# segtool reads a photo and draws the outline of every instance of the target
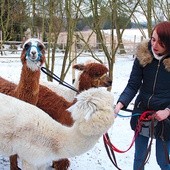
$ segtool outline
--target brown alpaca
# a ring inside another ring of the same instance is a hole
[[[15,97],[25,101],[32,104],[36,105],[38,101],[39,89],[40,70],[40,66],[41,66],[44,64],[45,60],[45,47],[41,41],[37,39],[31,38],[26,41],[23,46],[23,50],[21,54],[21,61],[23,66],[22,67],[21,73],[20,80],[18,84],[15,89],[11,91],[12,95]]]
[[[84,90],[86,90],[92,87],[107,87],[111,86],[112,82],[111,79],[105,74],[109,71],[108,70],[103,64],[97,63],[94,61],[87,62],[84,64],[77,64],[73,66],[74,69],[79,70],[79,72],[74,82],[74,87],[80,92]],[[72,102],[74,99],[77,93],[71,89],[60,84],[57,84],[53,82],[39,82],[46,86],[59,95],[64,97],[67,101]]]
[[[79,80],[78,87],[78,91],[80,92],[84,90],[86,90],[92,87],[108,87],[112,85],[112,83],[111,79],[107,76],[108,70],[108,68],[102,64],[98,63],[89,63],[85,65],[83,64],[78,64],[73,66],[73,68],[79,70],[83,72],[81,73],[78,82]]]
[[[72,118],[69,112],[66,110],[72,103],[67,101],[62,97],[58,95],[47,87],[40,85],[39,88],[39,96],[37,104],[37,107],[41,108],[43,110],[47,113],[54,119],[59,122],[65,125],[70,126],[74,123]],[[76,68],[83,71],[80,76],[80,80],[78,90],[82,91],[83,90],[88,89],[92,87],[97,87],[102,86],[107,87],[111,86],[112,81],[111,80],[106,74],[108,71],[107,67],[101,64],[97,63],[89,63],[91,64],[83,65],[79,65],[73,66]],[[2,77],[0,80],[0,92],[8,94],[10,94],[10,88],[14,89],[16,85],[7,81],[2,80]],[[70,163],[68,159],[61,159],[63,160],[55,161],[53,163],[53,167],[56,169],[64,170],[69,168]]]
[[[45,61],[45,53],[44,48],[45,46],[37,39],[29,39],[24,43],[23,50],[21,54],[21,60],[22,64],[23,64],[19,83],[17,86],[14,84],[9,84],[9,82],[1,78],[2,79],[0,79],[2,83],[0,88],[2,88],[2,86],[6,86],[6,93],[4,90],[4,93],[8,94],[15,97],[19,99],[35,105],[37,104],[39,91],[40,68],[39,66],[41,66]],[[11,170],[15,170],[19,169],[17,165],[17,155],[14,155],[10,156],[10,168]]]
[[[61,96],[55,93],[47,87],[40,84],[39,95],[37,106],[49,114],[52,118],[61,123],[65,125],[70,126],[74,123],[72,118],[69,112],[65,111],[72,103],[73,102],[69,102]],[[81,92],[81,91],[89,89],[93,87],[107,87],[111,86],[112,81],[111,80],[106,74],[108,71],[107,67],[102,64],[96,63],[89,63],[91,64],[83,65],[79,64],[74,66],[74,68],[81,70],[82,72],[79,78],[79,84],[78,91]],[[65,113],[61,115],[64,111]]]

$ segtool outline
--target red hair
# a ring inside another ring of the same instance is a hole
[[[165,48],[167,53],[170,53],[170,22],[166,21],[162,21],[164,22],[161,22],[154,27],[152,31],[151,36],[151,38],[154,30],[157,32],[160,42],[165,46]]]

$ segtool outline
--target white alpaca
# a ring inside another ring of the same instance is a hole
[[[0,93],[0,126],[0,154],[6,156],[17,154],[20,159],[24,160],[23,166],[23,170],[32,170],[40,168],[45,168],[44,164],[49,163],[53,160],[64,158],[68,158],[76,156],[84,153],[92,148],[103,134],[111,127],[114,121],[113,106],[113,95],[109,92],[105,90],[98,88],[91,88],[90,90],[84,91],[77,96],[77,102],[68,109],[72,114],[72,116],[75,121],[74,125],[71,127],[64,126],[54,120],[47,114],[40,109],[35,106],[25,102],[9,96]]]

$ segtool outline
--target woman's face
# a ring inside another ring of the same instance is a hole
[[[164,54],[165,54],[166,51],[165,46],[159,39],[158,35],[156,31],[157,30],[154,30],[151,38],[151,42],[152,48],[155,54],[160,55],[160,56]]]

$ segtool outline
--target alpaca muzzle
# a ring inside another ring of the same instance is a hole
[[[112,80],[106,75],[108,74],[103,74],[103,75],[99,77],[94,80],[93,85],[95,87],[110,87],[112,84]]]
[[[33,62],[37,62],[41,60],[42,56],[42,55],[41,51],[39,47],[34,45],[29,46],[31,47],[26,51],[26,59],[27,59]]]

